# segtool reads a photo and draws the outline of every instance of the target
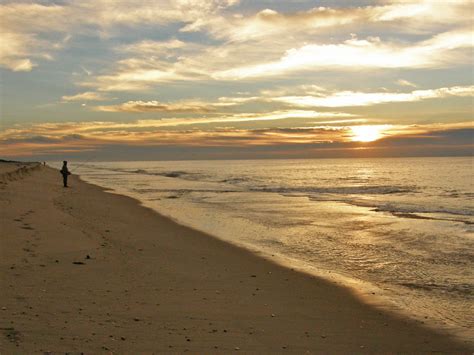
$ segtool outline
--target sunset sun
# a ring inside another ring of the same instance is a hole
[[[351,127],[351,140],[358,142],[370,142],[375,141],[383,137],[383,132],[387,130],[390,127],[387,125],[376,125],[372,126],[355,126]]]

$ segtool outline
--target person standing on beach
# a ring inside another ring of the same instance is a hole
[[[67,161],[63,161],[63,165],[61,170],[60,171],[63,177],[63,181],[64,187],[68,187],[67,182],[69,174],[70,175],[71,175],[70,171],[68,169],[67,165]]]

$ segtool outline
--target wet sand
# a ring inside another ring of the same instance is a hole
[[[9,176],[0,180],[0,271],[0,349],[2,354],[41,352],[130,353],[161,352],[226,353],[237,351],[252,353],[421,353],[425,352],[470,353],[468,345],[412,321],[365,304],[346,288],[278,265],[207,235],[180,225],[141,206],[134,199],[105,192],[99,187],[82,182],[75,175],[70,178],[70,188],[63,188],[60,173],[46,166],[14,174],[7,168]]]

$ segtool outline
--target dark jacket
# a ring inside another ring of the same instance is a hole
[[[71,174],[68,169],[67,166],[63,166],[61,170],[60,171],[61,174],[64,175],[71,175]]]

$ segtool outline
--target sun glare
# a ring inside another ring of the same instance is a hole
[[[387,125],[375,125],[371,126],[355,126],[351,127],[351,134],[352,132],[351,139],[352,141],[361,142],[371,142],[379,139],[383,137],[383,132],[390,127]]]

